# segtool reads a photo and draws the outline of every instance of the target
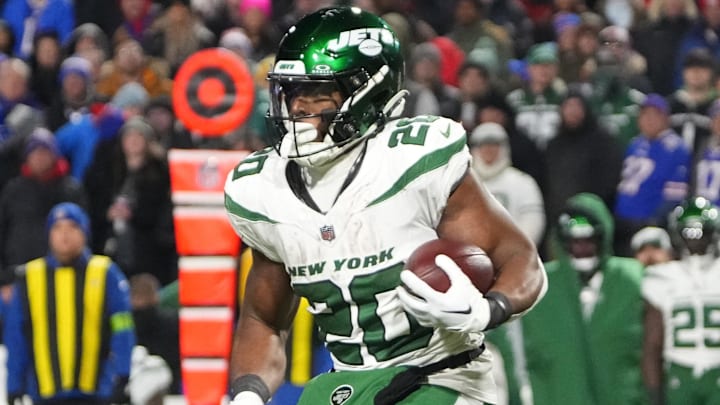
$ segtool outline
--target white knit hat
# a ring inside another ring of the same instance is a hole
[[[647,226],[635,233],[631,240],[631,247],[634,252],[638,251],[646,245],[651,244],[667,250],[671,249],[672,247],[670,238],[666,230],[662,228],[653,226]]]
[[[486,143],[504,143],[508,141],[508,137],[507,133],[503,127],[496,123],[489,122],[478,125],[472,132],[469,142],[471,146],[477,146]]]

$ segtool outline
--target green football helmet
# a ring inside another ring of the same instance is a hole
[[[558,217],[558,228],[560,239],[565,243],[573,239],[580,239],[591,238],[599,241],[602,237],[602,227],[589,215],[571,210],[567,210]]]
[[[269,74],[271,106],[267,117],[271,142],[280,155],[284,136],[297,134],[294,128],[299,119],[319,116],[327,127],[327,135],[323,145],[309,151],[296,148],[287,154],[290,159],[333,149],[337,149],[358,139],[373,135],[381,128],[389,116],[397,115],[398,106],[402,108],[405,91],[401,90],[403,85],[404,67],[399,41],[389,25],[379,17],[355,7],[337,7],[322,9],[304,17],[286,33],[280,43],[274,65]],[[319,114],[299,116],[291,116],[289,112],[292,100],[299,95],[317,95],[328,94],[338,90],[344,101],[334,110],[326,110]]]
[[[679,205],[670,213],[668,224],[671,235],[675,244],[685,252],[694,255],[717,254],[718,221],[720,214],[720,209],[705,198],[701,197],[694,197],[685,201]]]

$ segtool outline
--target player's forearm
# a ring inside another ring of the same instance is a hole
[[[231,369],[230,381],[232,382],[245,375],[257,375],[267,386],[271,394],[278,389],[284,380],[286,364],[285,343],[287,339],[287,332],[274,330],[258,320],[243,316],[240,321],[234,339],[230,365]]]
[[[496,291],[502,293],[508,300],[511,306],[512,314],[520,314],[525,312],[541,299],[545,292],[547,287],[547,282],[542,264],[536,254],[534,249],[532,249],[533,254],[521,253],[512,256],[500,266],[498,278],[490,291]]]

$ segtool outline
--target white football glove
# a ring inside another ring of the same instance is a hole
[[[491,315],[489,302],[480,291],[476,289],[469,278],[450,257],[441,254],[436,256],[435,263],[448,275],[451,285],[445,293],[435,290],[409,270],[403,270],[400,274],[401,284],[395,289],[406,312],[415,317],[422,326],[439,328],[463,333],[483,331],[488,325]]]
[[[260,396],[256,393],[252,391],[242,391],[236,395],[228,405],[265,405],[265,403]]]

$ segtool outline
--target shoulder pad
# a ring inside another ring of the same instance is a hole
[[[429,115],[422,115],[411,118],[403,118],[390,122],[380,135],[388,137],[388,147],[394,148],[403,145],[420,145],[431,148],[436,148],[445,146],[460,141],[467,142],[467,137],[466,132],[460,123],[447,118]]]

